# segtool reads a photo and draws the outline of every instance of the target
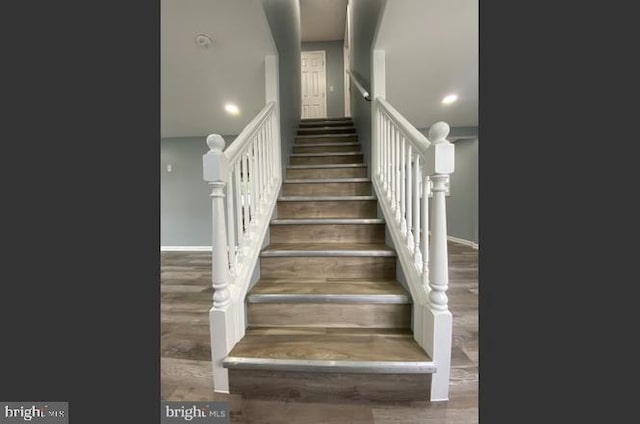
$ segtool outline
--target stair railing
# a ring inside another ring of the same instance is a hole
[[[267,76],[267,104],[240,133],[226,149],[223,137],[217,134],[208,135],[206,142],[210,149],[203,157],[203,178],[211,185],[212,217],[212,268],[213,306],[209,312],[211,344],[215,392],[229,393],[228,370],[222,367],[222,362],[233,347],[244,335],[246,329],[244,298],[249,287],[276,203],[282,180],[281,169],[279,110],[277,99],[277,57],[266,56]]]
[[[433,359],[437,369],[432,378],[431,401],[448,399],[452,317],[448,307],[448,273],[446,207],[445,196],[448,192],[449,176],[454,170],[454,145],[447,140],[450,128],[445,122],[437,122],[430,127],[428,139],[382,97],[376,97],[372,106],[374,133],[374,145],[373,182],[414,302],[413,327],[415,339]]]
[[[454,172],[455,148],[447,139],[450,129],[446,122],[437,122],[430,127],[428,139],[386,100],[386,54],[384,50],[374,49],[372,59],[372,79],[371,126],[372,182],[413,301],[412,327],[415,340],[434,361],[436,372],[432,375],[430,401],[448,400],[450,371],[452,331],[452,316],[448,307],[448,261],[447,242],[446,197],[449,193],[449,176]],[[348,72],[357,87],[368,94],[353,74]]]
[[[361,83],[358,80],[354,74],[349,70],[346,70],[347,74],[349,75],[351,80],[363,97],[366,101],[371,101],[370,95],[367,90],[365,90]]]

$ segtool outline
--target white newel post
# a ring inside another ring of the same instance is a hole
[[[232,347],[233,341],[233,315],[231,309],[231,294],[229,288],[230,281],[229,274],[229,257],[227,251],[228,242],[227,237],[225,211],[225,187],[229,178],[228,161],[223,152],[225,141],[220,135],[214,134],[207,137],[207,143],[210,149],[203,157],[203,177],[212,187],[211,195],[212,205],[212,283],[214,291],[213,298],[213,305],[209,314],[212,357],[214,372],[214,391],[228,393],[229,389],[227,369],[222,367],[222,362]]]
[[[431,182],[432,202],[429,256],[429,276],[428,280],[429,290],[427,306],[430,312],[427,319],[433,321],[430,326],[434,334],[426,334],[430,339],[432,357],[437,367],[437,372],[432,376],[431,397],[432,401],[448,400],[449,392],[450,367],[452,332],[452,316],[448,308],[448,300],[446,292],[448,288],[448,258],[447,243],[446,192],[448,188],[449,175],[454,172],[455,153],[454,145],[445,139],[449,133],[449,126],[443,122],[439,122],[431,126],[429,137],[432,143],[429,161],[433,166],[433,174],[428,178]]]

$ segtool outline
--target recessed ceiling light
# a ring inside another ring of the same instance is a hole
[[[240,111],[239,110],[238,106],[234,105],[236,104],[227,103],[224,107],[226,111],[230,114],[234,115],[238,115]]]
[[[444,104],[448,104],[452,103],[456,101],[458,97],[454,94],[451,94],[446,96],[442,99],[442,103]]]

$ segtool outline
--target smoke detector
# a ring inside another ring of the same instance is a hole
[[[196,35],[195,40],[196,44],[200,47],[206,49],[208,49],[212,44],[212,39],[209,35],[200,33]]]

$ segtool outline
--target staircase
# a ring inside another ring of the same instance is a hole
[[[260,279],[246,295],[248,327],[244,338],[237,343],[223,362],[229,373],[229,391],[249,397],[272,397],[312,401],[365,399],[390,401],[429,400],[431,373],[435,372],[434,363],[414,340],[411,328],[411,297],[396,279],[396,252],[385,244],[385,222],[378,217],[378,208],[353,123],[349,118],[334,119],[310,119],[301,121],[280,197],[277,203],[277,218],[270,222],[270,244],[260,253]]]

